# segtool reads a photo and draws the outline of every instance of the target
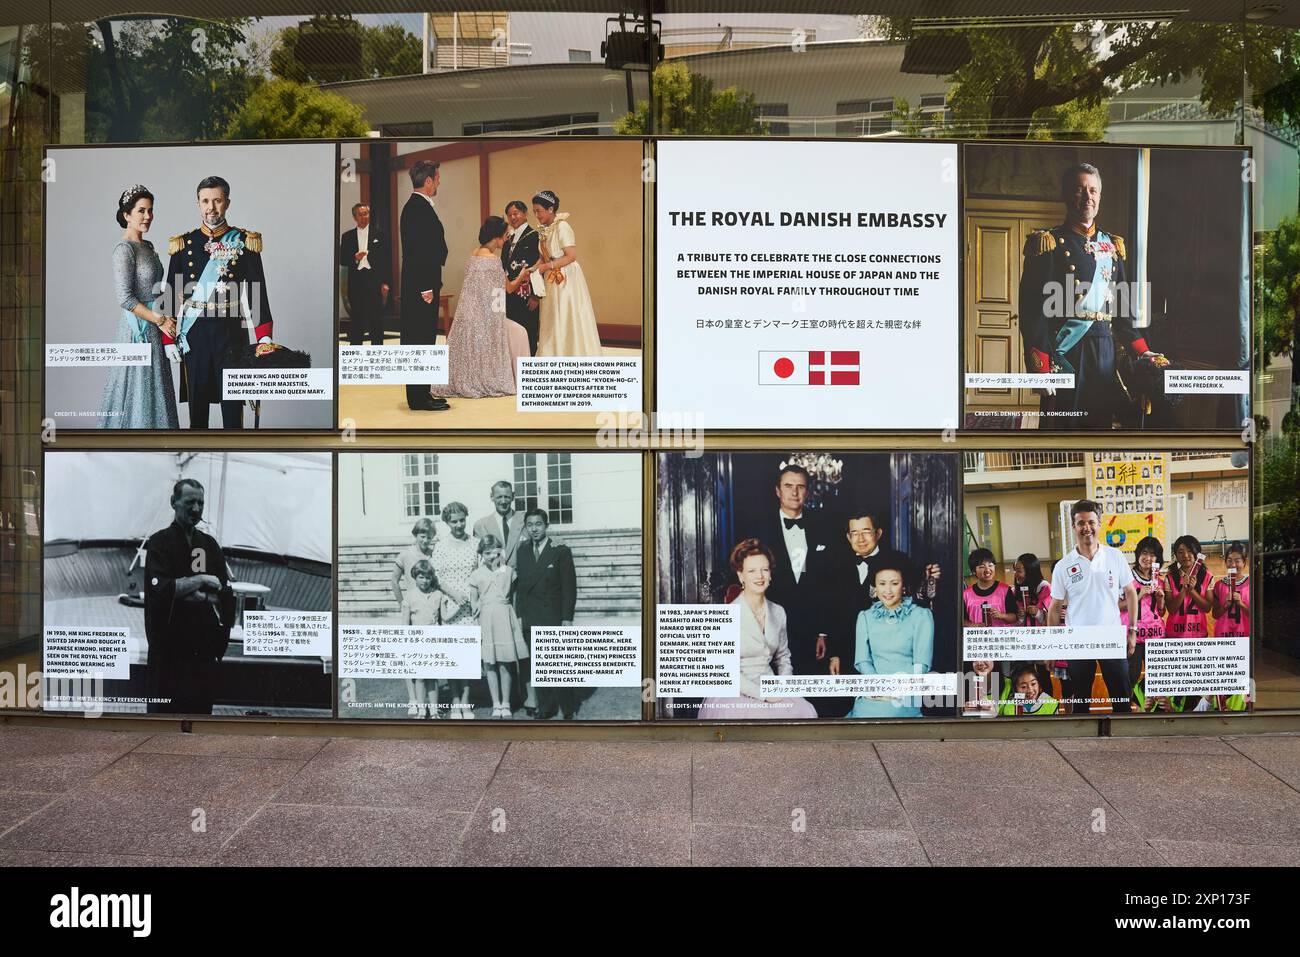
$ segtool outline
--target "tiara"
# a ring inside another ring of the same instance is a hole
[[[535,195],[546,200],[550,204],[558,205],[558,197],[552,192],[548,190],[539,190]]]
[[[129,198],[135,195],[150,191],[142,184],[134,184],[123,191],[119,199],[119,207],[124,206]]]

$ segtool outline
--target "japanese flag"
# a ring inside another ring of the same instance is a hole
[[[807,385],[809,368],[807,352],[782,352],[760,351],[759,356],[759,385]]]
[[[759,353],[759,385],[860,385],[860,363],[859,352],[853,351],[783,352],[765,351]]]

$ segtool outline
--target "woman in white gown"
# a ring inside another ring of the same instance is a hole
[[[533,209],[541,228],[541,264],[538,270],[544,275],[546,296],[541,299],[537,356],[602,356],[602,348],[590,295],[576,251],[576,238],[567,213],[558,212],[560,199],[552,192],[544,189],[533,197]]]

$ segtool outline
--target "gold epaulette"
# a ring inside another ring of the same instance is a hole
[[[1111,233],[1111,239],[1116,249],[1118,256],[1121,260],[1126,259],[1126,249],[1123,237]]]
[[[260,232],[248,230],[242,230],[244,238],[244,246],[249,250],[256,253],[260,253],[263,248],[262,236]]]
[[[185,244],[185,234],[181,234],[170,237],[168,248],[169,255],[174,255],[183,249]]]
[[[1052,251],[1057,246],[1057,239],[1050,230],[1043,229],[1034,231],[1027,239],[1024,246],[1024,256],[1036,256]]]

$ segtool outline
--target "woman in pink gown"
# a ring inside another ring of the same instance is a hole
[[[514,395],[517,391],[515,376],[516,358],[530,356],[526,329],[506,317],[506,297],[529,279],[529,270],[525,268],[514,281],[508,281],[499,257],[508,231],[505,219],[491,215],[479,230],[479,246],[469,258],[464,280],[447,340],[449,352],[449,383],[431,387],[431,396],[474,398]]]

